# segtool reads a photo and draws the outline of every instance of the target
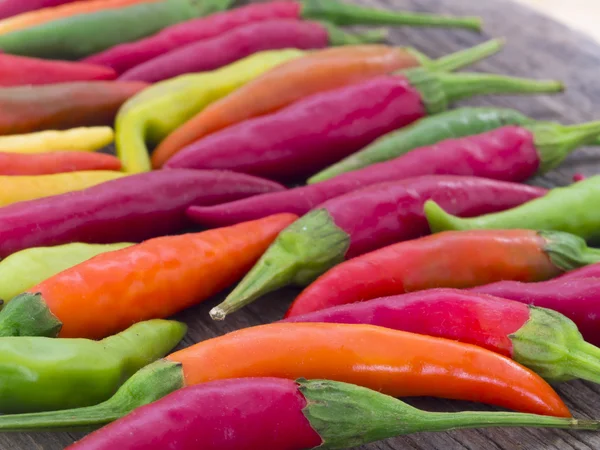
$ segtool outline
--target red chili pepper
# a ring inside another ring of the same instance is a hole
[[[132,68],[121,75],[119,80],[155,82],[171,78],[188,73],[214,70],[253,54],[261,51],[290,48],[307,49],[325,48],[330,45],[354,45],[365,43],[382,41],[386,34],[377,31],[358,35],[351,35],[332,25],[323,23],[285,19],[278,19],[243,25],[213,38],[186,45]]]
[[[521,204],[546,194],[546,190],[524,185],[471,177],[425,176],[394,182],[377,184],[327,201],[283,231],[253,269],[223,303],[210,312],[213,318],[219,319],[265,294],[290,284],[307,285],[330,268],[344,260],[396,242],[411,239],[428,234],[429,230],[423,211],[423,205],[429,198],[438,198],[446,207],[457,211],[460,215],[471,216],[483,209],[503,210],[513,203]]]
[[[600,383],[600,349],[584,341],[575,323],[559,313],[548,309],[535,307],[498,297],[450,289],[433,289],[430,290],[330,308],[299,316],[292,317],[284,322],[304,322],[366,324],[431,336],[445,338],[476,345],[507,356],[531,369],[549,381],[565,381],[578,378]]]
[[[600,261],[600,250],[588,248],[582,238],[563,232],[538,232],[531,230],[476,230],[464,232],[447,232],[389,246],[345,262],[327,272],[301,293],[286,313],[286,317],[296,316],[338,305],[357,302],[385,296],[440,287],[463,288],[479,286],[502,280],[523,281],[527,282],[547,280],[567,271]]]
[[[147,83],[137,82],[93,81],[89,82],[73,82],[31,87],[25,86],[0,89],[0,135],[26,133],[43,130],[56,129],[67,129],[81,126],[112,125],[117,112],[122,104],[129,98],[146,87]]]
[[[336,162],[368,145],[377,138],[394,130],[408,125],[429,114],[436,114],[445,110],[452,102],[475,95],[495,93],[523,93],[554,92],[562,88],[561,83],[540,81],[486,74],[463,74],[437,73],[421,68],[406,71],[402,74],[378,77],[364,82],[310,96],[272,114],[237,124],[210,135],[184,148],[166,163],[166,167],[231,170],[276,179],[303,178]],[[600,125],[596,124],[596,130],[591,139],[597,139]],[[488,143],[491,139],[485,136],[481,141]]]
[[[0,4],[0,19],[4,19],[13,16],[30,11],[57,6],[63,4],[82,0],[8,0],[3,0]]]
[[[587,177],[584,175],[580,173],[576,173],[573,177],[573,181],[576,182],[585,180]]]
[[[213,204],[230,201],[255,194],[285,189],[276,183],[246,175],[229,172],[181,170],[168,170],[128,176],[80,191],[15,204],[0,208],[0,258],[27,248],[57,245],[74,242],[100,243],[137,242],[153,237],[172,234],[184,230],[189,224],[184,211],[191,205],[200,203]]]
[[[435,25],[452,24],[476,25],[477,21],[470,18],[463,19],[420,14],[397,13],[366,8],[354,5],[345,5],[329,0],[319,0],[302,2],[286,1],[274,1],[243,6],[226,12],[214,14],[204,18],[195,19],[171,26],[153,36],[131,43],[119,45],[98,54],[87,57],[85,61],[113,67],[120,74],[133,67],[188,44],[220,36],[241,26],[277,19],[314,20],[325,20],[341,25],[352,24],[391,25],[404,23],[414,25],[421,23],[433,26]]]
[[[70,446],[68,450],[158,449],[189,450],[200,448],[204,450],[300,450],[312,448],[344,448],[364,444],[385,438],[417,432],[484,427],[521,426],[551,427],[575,429],[599,429],[598,421],[554,418],[514,413],[481,412],[435,413],[418,410],[394,398],[353,385],[331,381],[313,380],[286,380],[274,378],[251,378],[217,381],[180,390],[157,402],[141,408]]]
[[[121,169],[121,163],[119,159],[112,155],[97,153],[89,153],[73,151],[68,151],[64,152],[38,153],[18,154],[20,153],[6,153],[0,152],[0,175],[36,175],[53,174],[78,171],[100,170],[111,171],[117,171]]]
[[[584,278],[600,278],[600,264],[591,264],[591,265],[569,272],[558,277],[563,280],[567,279]]]

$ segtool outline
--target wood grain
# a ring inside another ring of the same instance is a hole
[[[394,44],[413,46],[432,56],[439,56],[471,46],[492,37],[505,37],[509,40],[503,53],[477,65],[476,70],[542,78],[557,78],[566,82],[568,90],[564,95],[549,97],[496,97],[482,98],[466,103],[474,105],[493,105],[516,108],[538,119],[552,120],[569,123],[600,119],[600,83],[597,76],[600,65],[600,47],[589,39],[530,10],[506,0],[361,0],[362,3],[386,7],[392,9],[404,9],[461,15],[480,15],[486,20],[485,34],[479,35],[470,32],[426,29],[398,29],[393,31],[391,39]],[[600,448],[600,433],[521,429],[491,429],[440,433],[423,433],[360,447],[364,450],[591,450]],[[287,291],[277,293],[255,304],[223,323],[213,323],[208,316],[208,310],[221,299],[215,299],[188,311],[178,317],[190,324],[190,332],[185,341],[187,345],[240,328],[278,320],[282,315],[296,292]],[[77,433],[15,433],[0,435],[0,449],[21,450],[61,450],[83,434]],[[583,149],[570,156],[562,167],[543,177],[533,180],[535,184],[550,186],[569,184],[574,173],[578,172],[590,175],[600,171],[600,156],[597,149]],[[600,386],[579,382],[561,384],[558,389],[576,417],[600,417]],[[490,409],[480,405],[429,399],[411,399],[411,403],[421,408],[438,411],[479,410]]]

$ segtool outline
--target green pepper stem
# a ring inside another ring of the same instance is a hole
[[[183,372],[180,364],[164,360],[160,360],[139,371],[121,386],[114,396],[104,402],[94,406],[56,411],[22,414],[0,415],[0,431],[31,431],[54,430],[71,430],[95,428],[107,424],[124,416],[135,409],[160,399],[184,386]]]
[[[559,428],[589,430],[600,430],[600,422],[593,420],[581,420],[538,415],[506,412],[480,412],[439,413],[422,411],[392,397],[361,387],[338,382],[319,380],[298,380],[299,390],[307,400],[307,404],[303,411],[304,415],[323,440],[322,448],[331,449],[340,449],[352,447],[396,436],[420,432],[427,432],[486,427],[520,427]]]
[[[301,218],[280,233],[276,240],[241,282],[222,303],[210,311],[211,317],[215,320],[224,320],[227,315],[251,303],[260,297],[268,293],[292,284],[306,286],[319,276],[330,268],[342,262],[349,247],[350,238],[347,233],[338,227],[326,209],[320,209],[311,212]]]
[[[600,249],[593,248],[589,247],[584,239],[578,236],[568,233],[557,231],[540,231],[538,234],[546,240],[544,251],[549,257],[554,265],[563,271],[569,271],[600,262]]]
[[[25,293],[19,295],[10,301],[0,312],[0,337],[15,336],[30,336],[57,337],[62,327],[62,323],[50,310],[40,294]]]
[[[431,60],[417,52],[415,56],[421,55],[420,59],[423,66],[430,70],[441,72],[451,72],[466,67],[497,53],[504,47],[505,39],[492,39],[476,46],[459,51],[440,58],[436,60]]]
[[[482,26],[482,20],[477,17],[455,17],[421,13],[403,12],[397,12],[360,6],[331,0],[302,0],[302,6],[301,17],[307,19],[325,20],[340,25],[398,25],[432,27],[444,27],[459,28],[480,31]]]
[[[356,45],[381,42],[386,40],[388,36],[388,31],[384,29],[380,30],[372,30],[361,33],[349,33],[332,24],[325,22],[321,22],[321,24],[327,31],[329,38],[329,44],[333,46]]]

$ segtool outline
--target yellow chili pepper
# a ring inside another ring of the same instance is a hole
[[[5,206],[13,203],[51,196],[84,189],[108,181],[125,176],[125,173],[114,171],[82,171],[78,172],[63,173],[47,175],[25,176],[0,176],[0,206]]]
[[[23,134],[4,136],[0,136],[0,152],[33,153],[38,153],[58,151],[94,151],[112,143],[114,139],[114,133],[111,127],[82,127],[61,131],[45,131]]]
[[[133,97],[123,105],[116,119],[116,144],[117,154],[122,162],[124,171],[136,173],[151,171],[151,166],[146,141],[155,146],[169,134],[211,103],[223,97],[278,65],[307,54],[303,51],[294,49],[260,52],[214,71],[182,76],[158,83]]]

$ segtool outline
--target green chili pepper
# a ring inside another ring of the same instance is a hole
[[[577,235],[587,240],[600,240],[600,208],[596,206],[600,193],[600,176],[595,176],[566,187],[553,189],[545,196],[512,209],[501,212],[468,219],[459,218],[448,214],[433,201],[428,201],[425,205],[425,212],[433,233],[448,230],[490,229],[533,229],[563,231]]]
[[[168,353],[183,338],[187,329],[185,324],[175,321],[153,320],[136,324],[123,332],[100,341],[81,339],[56,339],[40,337],[0,337],[0,412],[11,413],[56,410],[94,405],[104,401],[112,396],[124,382],[140,369]]]
[[[146,141],[156,145],[169,134],[211,103],[227,95],[231,92],[278,65],[306,54],[306,52],[294,49],[260,52],[215,71],[181,76],[158,83],[137,95],[124,104],[116,119],[116,150],[126,172],[143,172],[151,170],[151,166]]]
[[[97,244],[73,243],[54,247],[43,247],[27,249],[13,254],[0,262],[0,299],[6,302],[48,278],[54,275],[89,259],[99,254],[117,250],[133,245],[129,243],[122,243],[102,245]]]
[[[191,19],[227,9],[234,0],[161,0],[134,5],[129,7],[107,9],[92,13],[76,15],[8,33],[0,36],[0,49],[7,53],[29,56],[56,59],[78,59],[125,42],[134,41],[153,34],[168,26]]]

